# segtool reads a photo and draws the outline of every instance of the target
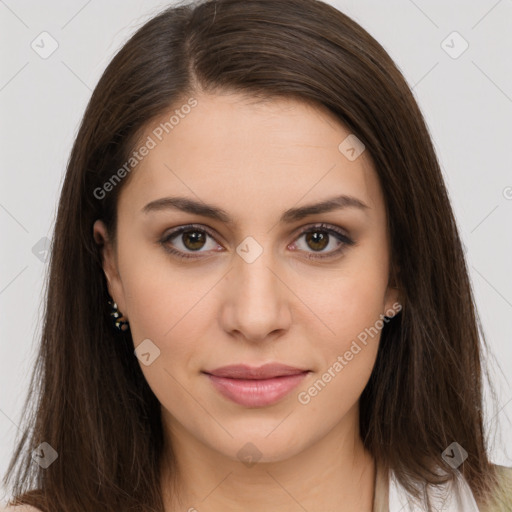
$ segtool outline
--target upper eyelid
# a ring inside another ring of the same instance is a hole
[[[298,231],[294,234],[295,238],[301,236],[311,230],[315,229],[329,231],[345,238],[344,243],[355,243],[348,233],[343,233],[347,230],[339,226],[323,222],[318,222],[317,223],[309,224],[296,229]],[[200,231],[203,231],[218,242],[217,237],[213,229],[201,224],[185,224],[172,229],[171,232],[163,236],[163,241],[168,241],[178,236],[185,231],[196,229]]]

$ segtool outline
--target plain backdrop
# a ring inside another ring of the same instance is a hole
[[[482,323],[493,354],[488,361],[498,393],[498,408],[485,411],[493,462],[512,466],[512,376],[512,226],[512,30],[512,0],[447,1],[443,0],[342,0],[329,2],[358,22],[384,46],[406,77],[425,116],[440,159],[464,244]],[[135,30],[170,2],[123,0],[24,1],[0,0],[1,65],[0,70],[1,162],[0,209],[1,249],[0,282],[0,472],[3,476],[12,451],[40,335],[43,278],[47,267],[47,244],[52,235],[59,194],[72,143],[88,99],[107,63]],[[51,55],[44,55],[58,45]]]

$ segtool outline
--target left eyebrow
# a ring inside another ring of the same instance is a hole
[[[144,214],[171,209],[180,210],[189,213],[214,219],[232,226],[235,222],[226,211],[219,207],[189,198],[183,197],[165,197],[153,201],[145,205],[141,210]],[[364,202],[352,196],[340,195],[320,202],[300,207],[291,208],[283,212],[279,222],[284,223],[292,223],[312,215],[348,208],[356,208],[364,211],[369,208]]]
[[[324,213],[347,208],[356,208],[364,211],[369,208],[364,202],[352,196],[342,195],[314,204],[307,205],[302,207],[292,208],[285,211],[281,217],[280,221],[284,223],[291,223],[302,219],[308,216],[316,214]]]

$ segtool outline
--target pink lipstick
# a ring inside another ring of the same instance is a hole
[[[247,407],[262,407],[274,404],[290,393],[294,388],[298,386],[310,371],[276,363],[270,363],[259,367],[252,367],[245,365],[232,365],[219,368],[204,373],[208,376],[214,387],[225,397],[240,405]]]

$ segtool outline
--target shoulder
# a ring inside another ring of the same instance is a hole
[[[496,489],[492,497],[492,503],[486,507],[482,506],[481,509],[482,512],[508,512],[512,510],[512,467],[508,467],[499,465],[494,465],[496,472],[498,481]]]
[[[509,467],[497,465],[495,467],[498,475],[499,481],[499,490],[498,488],[499,497],[505,500],[507,504],[512,505],[512,467]]]
[[[492,465],[496,472],[496,486],[492,495],[486,504],[477,501],[468,483],[462,475],[458,474],[456,479],[447,481],[443,484],[434,486],[428,486],[427,491],[431,503],[440,510],[447,510],[446,506],[448,503],[448,510],[454,510],[468,512],[512,512],[512,467]],[[418,503],[414,497],[410,496],[396,479],[392,473],[389,489],[389,510],[401,510],[409,504],[415,503],[415,510],[424,510],[423,502]],[[440,473],[444,473],[445,469],[439,468]]]
[[[498,465],[493,466],[495,467],[501,482],[505,485],[509,485],[508,486],[512,485],[512,467],[509,467]]]
[[[0,512],[41,512],[40,509],[28,505],[6,506],[2,506],[0,503]]]

